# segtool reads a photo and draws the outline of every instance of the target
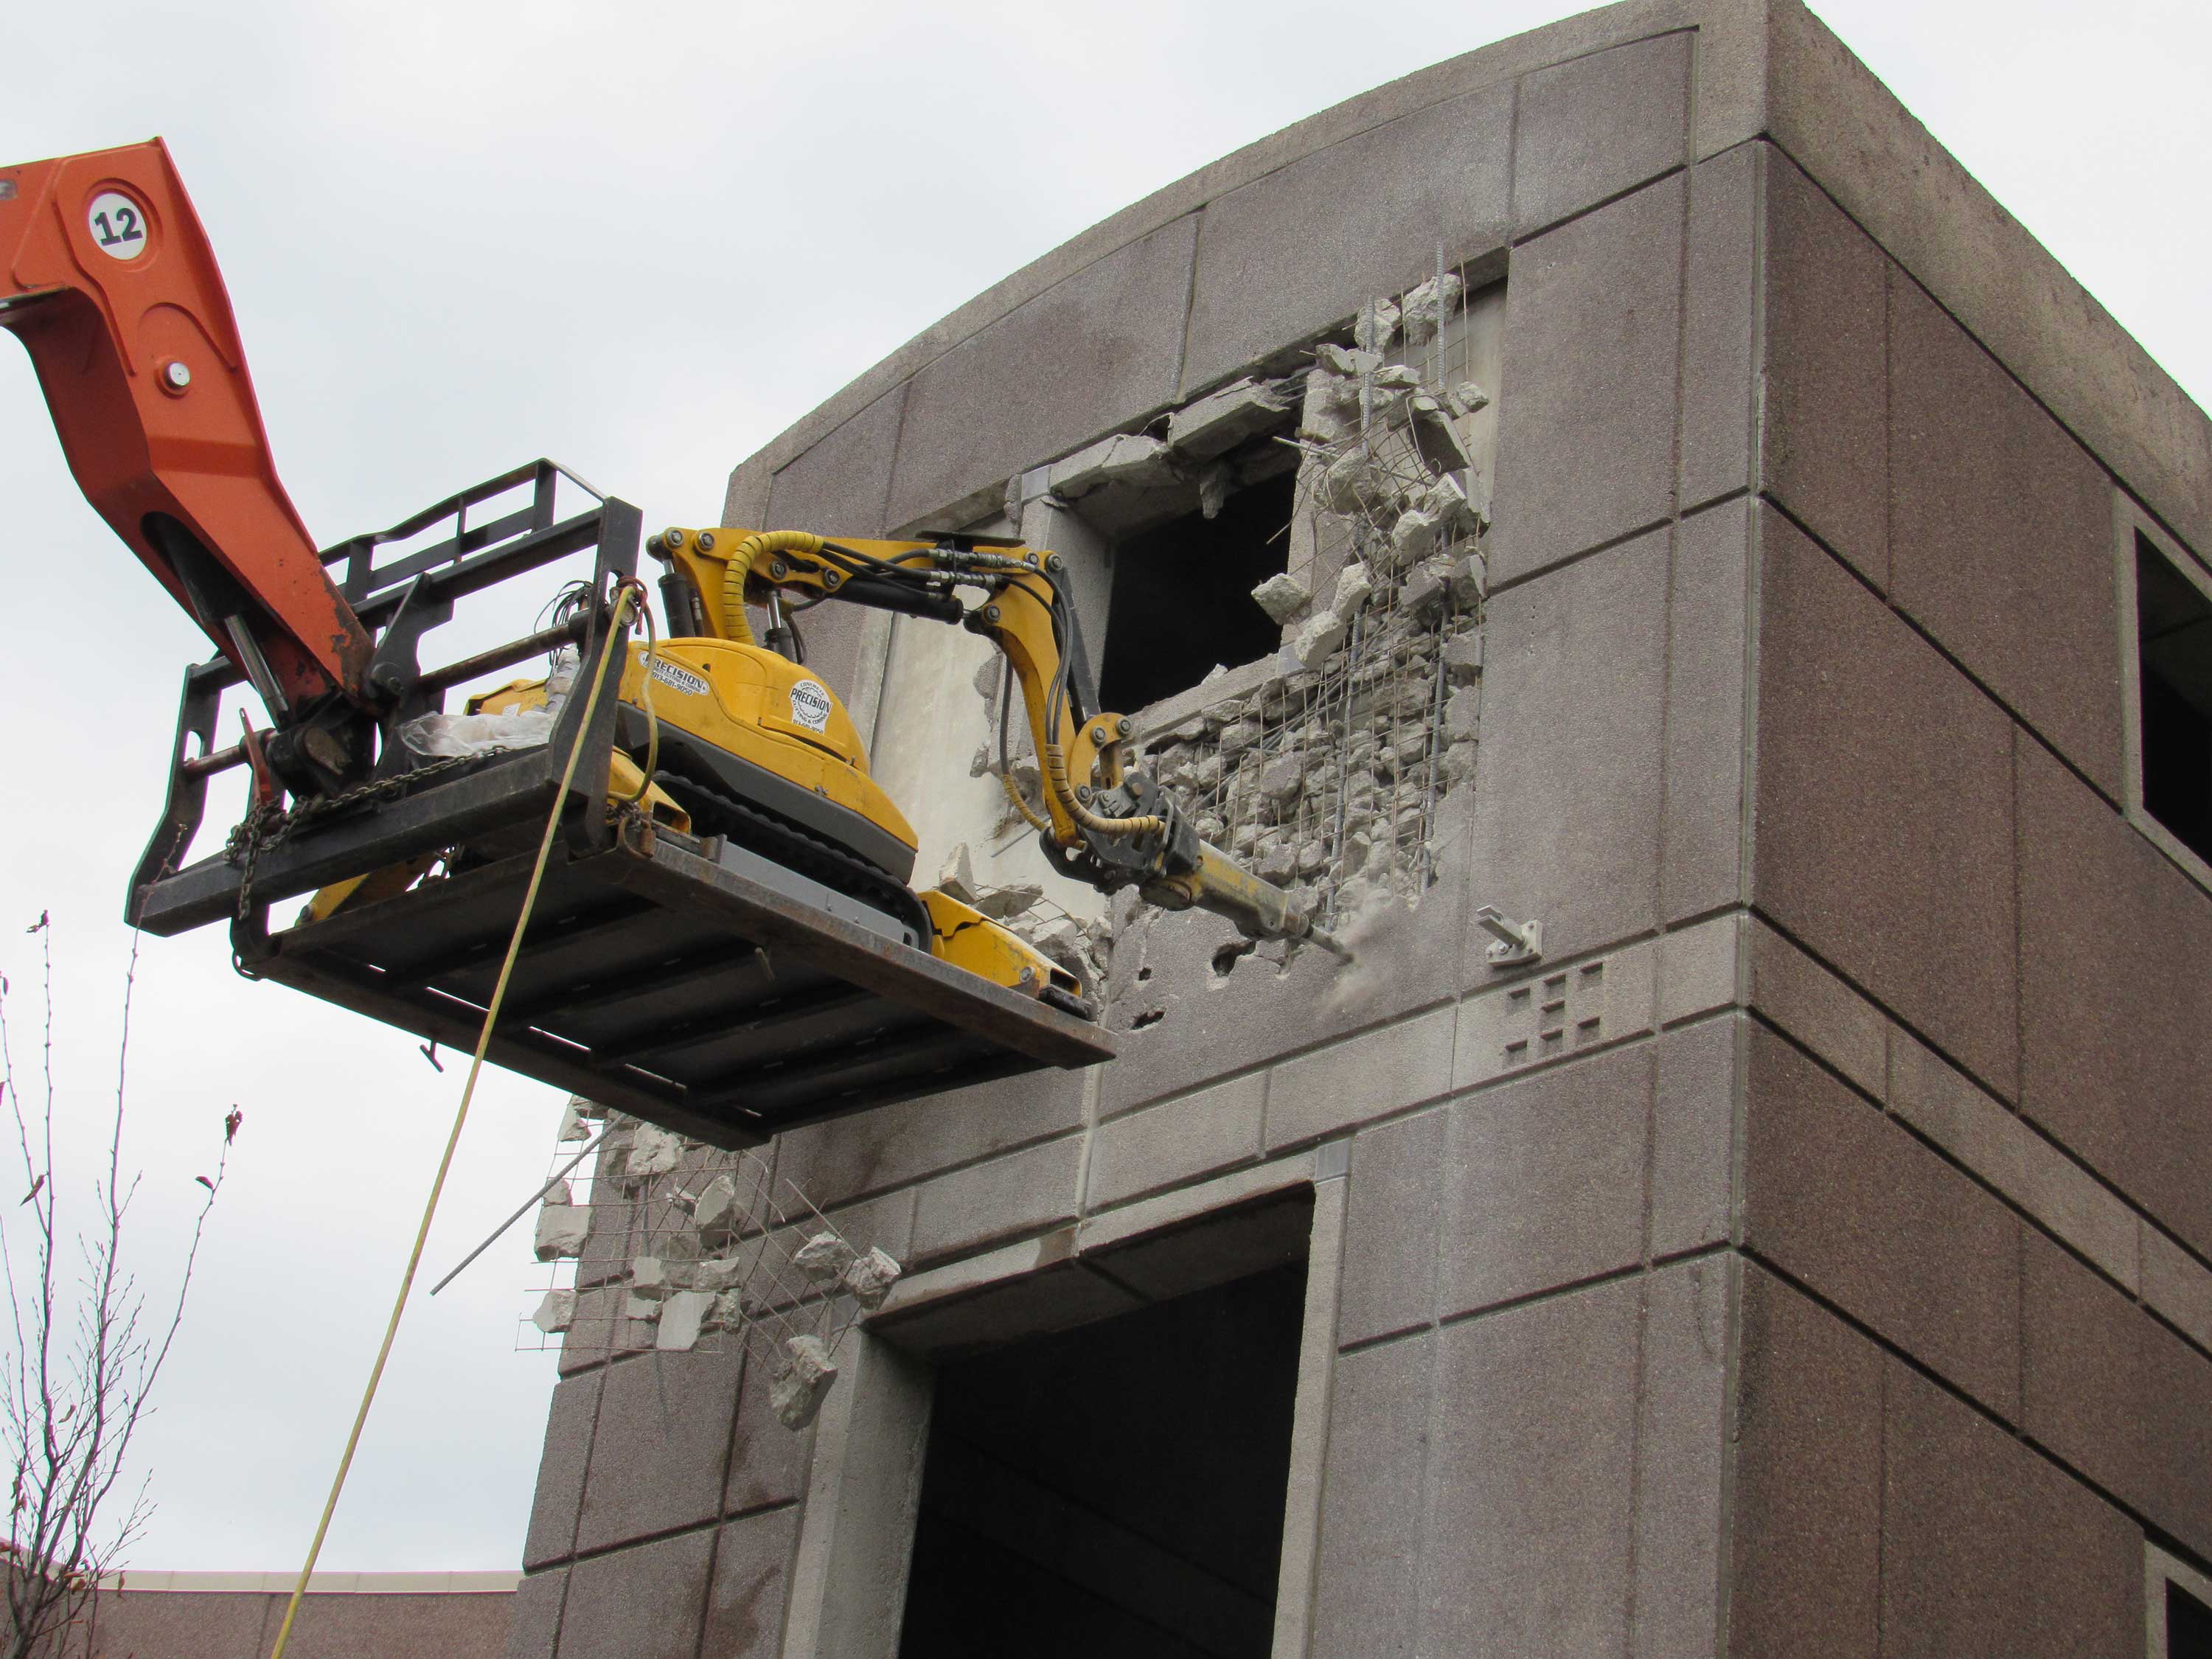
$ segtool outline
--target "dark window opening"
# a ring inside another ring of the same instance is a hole
[[[1075,1330],[1042,1337],[939,1368],[900,1650],[904,1659],[1262,1659],[1270,1651],[1306,1276],[1302,1264],[1272,1269]]]
[[[1296,475],[1287,472],[1233,492],[1210,521],[1198,510],[1116,544],[1099,688],[1104,710],[1131,713],[1199,684],[1217,665],[1232,667],[1271,653],[1279,645],[1280,629],[1250,597],[1252,588],[1286,569]]]
[[[2166,1659],[2212,1659],[2212,1608],[2169,1579],[2166,1585]]]
[[[2140,535],[2136,541],[2137,625],[2141,720],[2141,769],[2144,810],[2197,855],[2212,861],[2212,599]]]

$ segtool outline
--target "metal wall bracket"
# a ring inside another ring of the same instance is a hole
[[[1494,939],[1487,949],[1487,959],[1492,967],[1508,967],[1540,961],[1543,954],[1542,922],[1534,920],[1524,923],[1513,921],[1492,905],[1480,907],[1474,915],[1479,925]]]

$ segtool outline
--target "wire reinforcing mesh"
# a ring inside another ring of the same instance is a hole
[[[551,1188],[539,1206],[533,1249],[540,1266],[529,1287],[532,1310],[517,1319],[516,1348],[606,1357],[643,1352],[711,1353],[740,1348],[774,1378],[777,1410],[792,1426],[803,1426],[836,1374],[833,1358],[853,1324],[883,1302],[902,1270],[885,1251],[851,1241],[760,1152],[711,1148],[577,1097],[568,1103],[547,1176],[550,1181],[603,1122],[605,1134],[594,1155]]]

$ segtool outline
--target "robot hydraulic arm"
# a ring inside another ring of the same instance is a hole
[[[0,165],[0,323],[27,348],[68,461],[88,500],[252,684],[281,728],[336,699],[361,705],[374,640],[325,574],[316,549],[276,475],[231,307],[211,248],[163,143],[155,142],[17,166]]]
[[[671,628],[684,626],[678,606],[696,606],[689,621],[716,636],[753,643],[748,605],[769,611],[771,646],[781,647],[787,596],[810,604],[836,599],[960,624],[994,643],[1019,687],[1039,766],[1043,800],[1034,806],[1008,785],[1057,869],[1108,891],[1133,884],[1148,901],[1169,908],[1203,908],[1227,916],[1255,938],[1304,939],[1339,948],[1283,890],[1254,875],[1203,841],[1172,796],[1126,760],[1132,721],[1095,707],[1079,624],[1061,584],[1061,558],[1009,542],[961,536],[902,542],[825,538],[805,532],[667,531],[647,547],[670,562]]]

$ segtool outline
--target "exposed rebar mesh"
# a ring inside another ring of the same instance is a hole
[[[581,1348],[613,1353],[644,1351],[713,1352],[739,1346],[779,1383],[779,1410],[791,1377],[828,1364],[812,1398],[836,1372],[829,1362],[854,1322],[883,1302],[901,1270],[881,1249],[855,1245],[757,1151],[722,1152],[577,1098],[566,1109],[551,1169],[565,1164],[600,1121],[608,1131],[594,1160],[549,1194],[539,1212],[534,1249],[542,1268],[530,1288],[532,1308],[518,1320],[517,1349]]]
[[[1431,879],[1437,803],[1472,772],[1480,707],[1480,644],[1488,493],[1487,391],[1495,295],[1481,319],[1471,313],[1462,275],[1444,270],[1402,298],[1370,302],[1355,322],[1353,344],[1318,347],[1295,440],[1301,453],[1287,576],[1259,594],[1285,624],[1285,646],[1273,672],[1245,693],[1203,708],[1146,744],[1154,774],[1193,809],[1200,834],[1330,916],[1348,882],[1414,898]]]

